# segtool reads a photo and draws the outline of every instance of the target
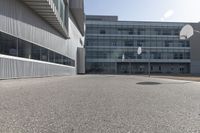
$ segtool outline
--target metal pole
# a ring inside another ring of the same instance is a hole
[[[151,67],[150,69],[151,65],[150,60],[151,58],[150,51],[149,49],[149,54],[148,67],[148,75],[150,78],[151,74]]]

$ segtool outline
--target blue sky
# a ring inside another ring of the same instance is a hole
[[[200,0],[85,0],[85,13],[88,15],[115,15],[119,16],[119,19],[122,20],[143,21],[162,21],[183,22],[200,22]]]

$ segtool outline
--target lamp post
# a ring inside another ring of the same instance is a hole
[[[148,58],[149,56],[148,63],[148,75],[150,78],[151,74],[151,67],[150,69],[151,65],[150,58],[151,60],[150,48],[148,51]]]

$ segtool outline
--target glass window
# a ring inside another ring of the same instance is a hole
[[[104,30],[100,30],[100,34],[106,34],[106,31]]]
[[[62,64],[63,64],[62,56],[61,55],[56,53],[55,56],[55,63]]]
[[[49,50],[49,62],[55,63],[55,53],[54,52]]]
[[[129,31],[129,35],[133,35],[135,33],[132,31],[133,30]]]
[[[154,29],[155,33],[155,35],[161,35],[161,29]]]
[[[178,29],[174,30],[174,35],[179,35],[180,31],[181,30]]]
[[[169,29],[164,29],[163,31],[163,35],[171,35],[171,30]]]
[[[125,46],[133,46],[133,40],[126,40],[125,42]]]
[[[137,40],[137,46],[141,47],[144,46],[145,40]]]
[[[2,54],[14,56],[17,56],[17,38],[11,36],[3,33],[0,33],[0,53]]]
[[[44,48],[41,48],[41,57],[40,57],[42,61],[48,61],[48,50]]]
[[[60,16],[63,21],[64,23],[65,21],[65,5],[63,0],[61,0],[60,3]]]
[[[186,47],[190,47],[190,42],[188,41],[186,41]]]
[[[162,69],[161,65],[160,67],[159,65],[159,71],[163,70]]]
[[[174,53],[174,58],[172,59],[178,59],[178,54],[176,53]]]
[[[139,34],[137,35],[145,35],[145,29],[141,28],[139,28],[137,33]]]
[[[36,45],[32,45],[31,54],[31,58],[36,60],[40,60],[40,47]]]
[[[64,57],[63,60],[63,64],[65,65],[69,65],[69,59],[66,57]]]
[[[31,50],[32,44],[28,42],[24,41],[20,39],[19,38],[18,49],[18,55],[19,57],[28,58],[30,59],[31,57]]]
[[[22,40],[18,38],[16,38],[10,35],[0,32],[0,54],[10,55],[13,56],[17,56],[19,57],[32,59],[46,61],[46,62],[50,62],[62,64],[66,64],[66,63],[62,62],[64,61],[62,60],[66,58],[68,63],[67,64],[73,66],[75,66],[75,61],[69,58],[47,49],[36,45],[31,43],[27,41]]]
[[[174,41],[167,41],[169,40],[165,41],[165,47],[170,47],[170,44],[174,43],[172,42]]]
[[[154,67],[152,66],[151,66],[151,70],[152,72]]]

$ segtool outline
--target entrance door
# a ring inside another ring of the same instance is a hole
[[[144,74],[145,72],[145,66],[143,65],[137,65],[137,72],[136,73],[140,74]]]
[[[132,64],[129,63],[123,62],[121,63],[117,63],[117,73],[120,74],[130,74],[131,72],[131,68],[130,70],[131,66],[130,65]]]

